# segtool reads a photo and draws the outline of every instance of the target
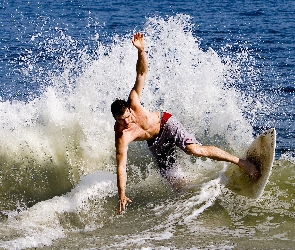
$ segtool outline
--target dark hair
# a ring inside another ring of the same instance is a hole
[[[111,111],[114,118],[117,118],[115,117],[120,116],[124,114],[127,108],[129,108],[128,102],[127,102],[124,100],[116,99],[111,105]]]

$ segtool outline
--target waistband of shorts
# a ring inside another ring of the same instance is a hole
[[[164,127],[166,123],[172,115],[170,113],[166,112],[161,112],[161,114],[160,129],[159,133],[157,137],[160,137],[163,131],[163,127]],[[156,138],[152,138],[148,140],[147,141],[149,147],[155,142]]]
[[[169,119],[172,115],[171,114],[167,112],[163,112],[162,114],[161,112],[161,127],[162,129],[165,124]]]

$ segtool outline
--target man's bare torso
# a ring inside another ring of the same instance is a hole
[[[160,130],[160,112],[151,112],[144,109],[144,110],[140,109],[134,111],[134,110],[130,108],[131,118],[131,122],[128,124],[122,124],[118,122],[115,123],[115,130],[116,138],[119,139],[117,138],[127,137],[129,142],[134,141],[139,141],[148,140],[155,137],[159,134]]]

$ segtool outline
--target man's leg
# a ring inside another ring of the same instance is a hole
[[[253,179],[256,180],[260,177],[260,173],[256,166],[248,160],[241,159],[217,147],[213,146],[203,146],[199,144],[188,144],[186,147],[186,151],[190,154],[191,154],[197,157],[207,157],[214,160],[230,162],[233,163],[246,170]]]

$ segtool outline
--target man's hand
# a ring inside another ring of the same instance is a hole
[[[139,33],[139,32],[135,34],[132,40],[133,45],[140,51],[143,51],[144,49],[145,43],[144,39],[144,35]]]
[[[124,211],[127,204],[127,203],[131,203],[132,202],[128,197],[124,196],[124,198],[119,201],[119,203],[117,213],[119,215]]]

